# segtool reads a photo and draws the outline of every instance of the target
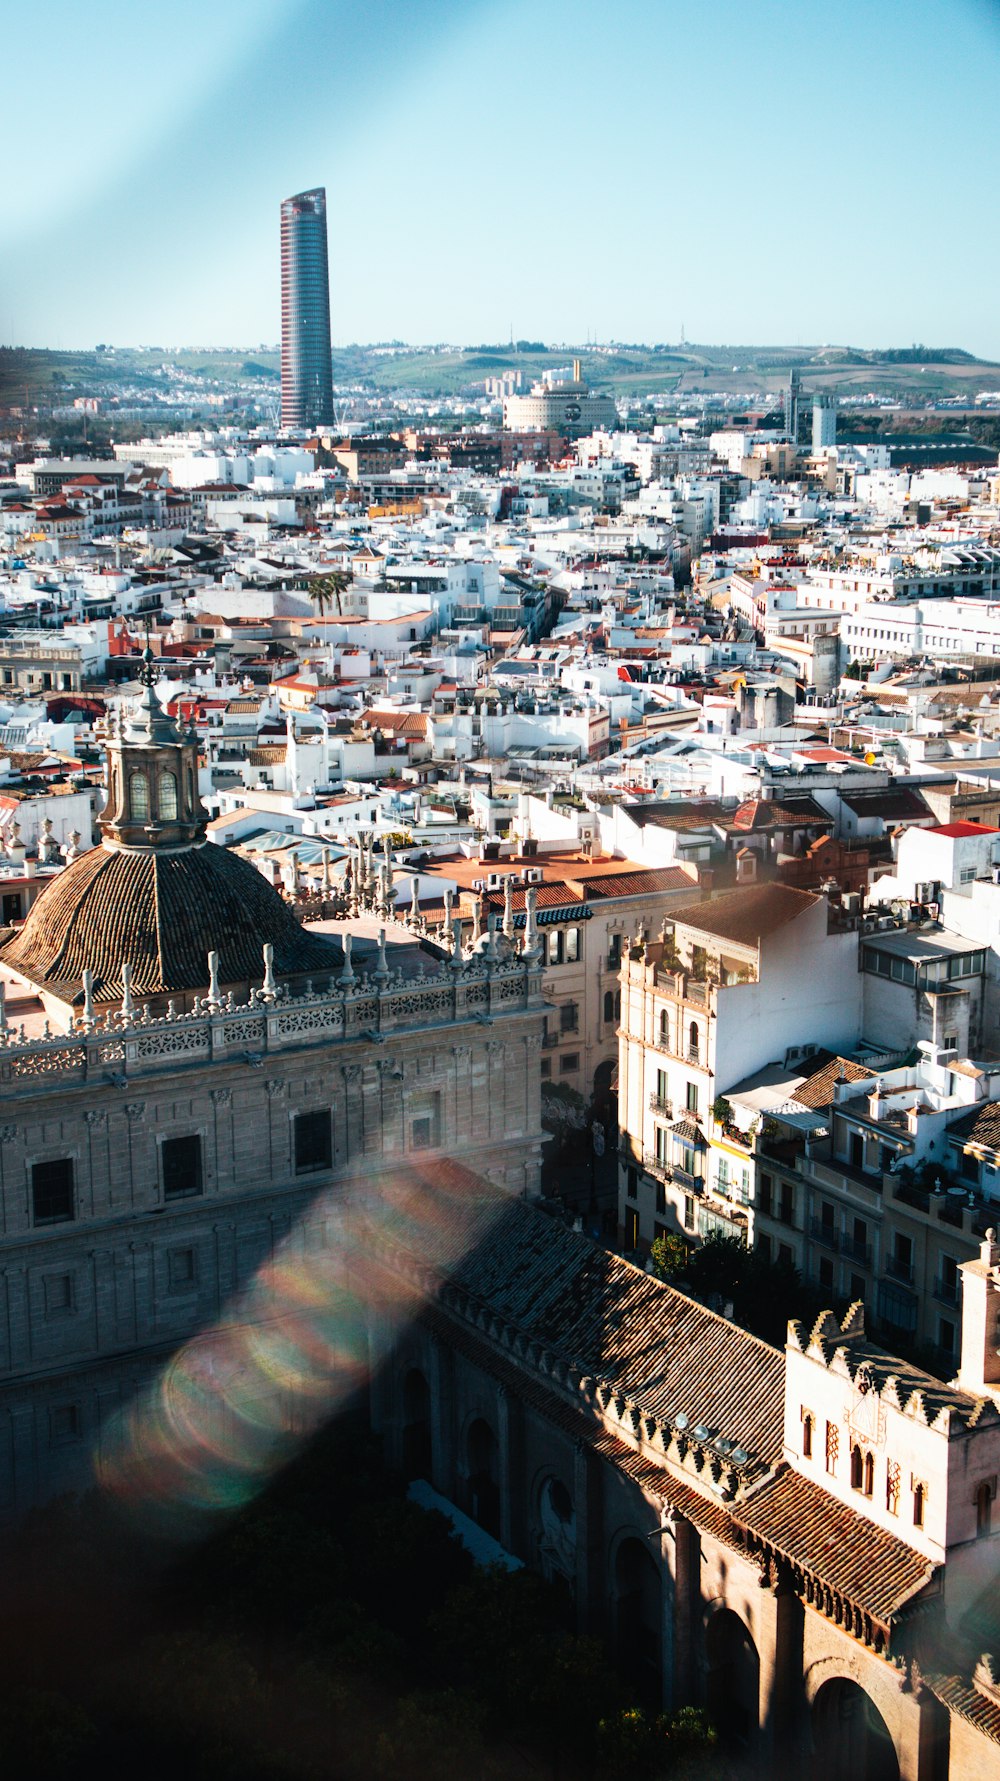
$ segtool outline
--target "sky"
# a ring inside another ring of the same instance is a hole
[[[96,345],[260,346],[280,337],[279,204],[289,193],[327,186],[333,341],[483,342],[519,337],[549,341],[692,341],[754,344],[955,345],[1000,361],[1000,242],[995,197],[1000,151],[1000,0],[710,0],[599,0],[173,0],[167,9],[106,0],[97,13],[64,0],[0,0],[6,166],[0,189],[0,344],[70,348]]]

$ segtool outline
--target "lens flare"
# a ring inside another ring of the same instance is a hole
[[[173,1521],[180,1532],[201,1516],[233,1510],[246,1503],[319,1427],[367,1386],[372,1349],[380,1356],[419,1311],[503,1201],[475,1176],[452,1162],[394,1171],[367,1182],[332,1188],[311,1204],[308,1215],[240,1292],[217,1323],[186,1340],[150,1385],[104,1429],[93,1462],[100,1487],[122,1502]],[[323,1248],[316,1247],[316,1231],[325,1231]]]

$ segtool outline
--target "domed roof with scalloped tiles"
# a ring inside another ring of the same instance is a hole
[[[338,943],[302,928],[277,892],[247,861],[220,846],[208,843],[177,851],[95,847],[67,866],[38,898],[22,928],[0,950],[0,962],[66,1001],[81,1001],[83,969],[93,972],[95,1000],[106,1003],[122,997],[122,964],[132,965],[132,991],[138,998],[194,991],[208,986],[208,951],[219,952],[219,980],[224,986],[263,978],[262,946],[269,942],[274,948],[274,972],[279,977],[338,970],[344,956]]]

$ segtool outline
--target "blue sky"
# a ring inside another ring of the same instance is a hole
[[[165,9],[107,0],[96,13],[61,0],[0,0],[8,164],[0,189],[0,342],[48,346],[260,344],[279,337],[278,204],[289,192],[324,183],[328,191],[333,340],[481,341],[507,338],[677,340],[804,343],[955,344],[1000,359],[1000,232],[996,222],[1000,135],[1000,3],[996,0],[713,1],[700,5],[654,0],[266,0],[175,0]]]

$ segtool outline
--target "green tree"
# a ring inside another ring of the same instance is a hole
[[[654,1239],[651,1251],[652,1271],[657,1279],[670,1283],[675,1282],[685,1274],[689,1258],[689,1248],[684,1239],[678,1234],[669,1232]]]

